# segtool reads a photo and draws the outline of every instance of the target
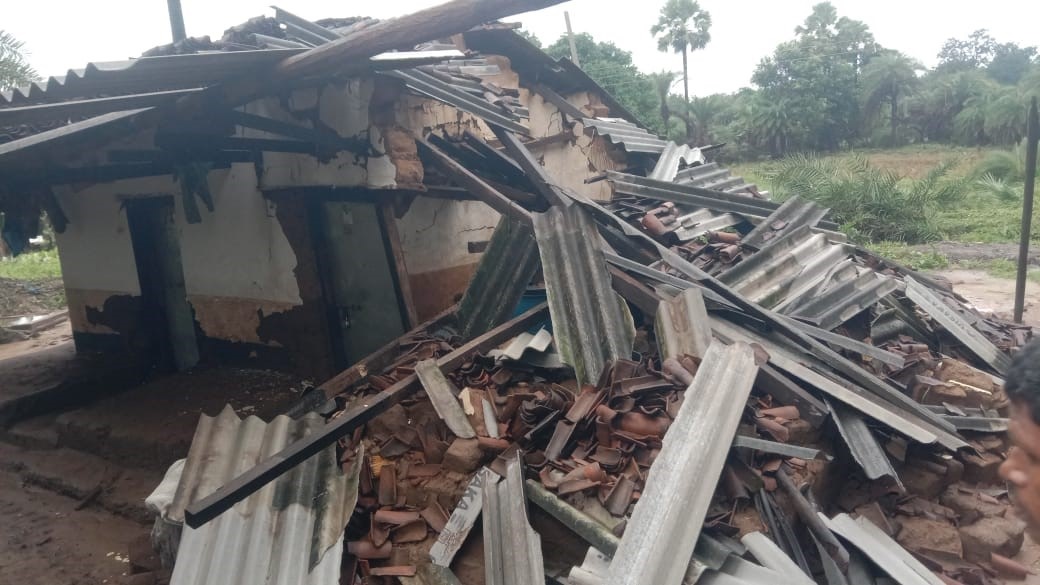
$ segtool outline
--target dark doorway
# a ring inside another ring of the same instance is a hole
[[[332,322],[333,347],[338,367],[353,363],[405,332],[407,322],[402,309],[403,302],[392,258],[388,248],[386,232],[375,204],[367,202],[323,201],[317,205],[318,258]]]
[[[174,204],[172,196],[129,199],[125,205],[141,293],[143,342],[143,350],[149,354],[160,369],[168,371],[189,369],[199,362],[199,353],[192,310],[187,300],[179,243],[174,222]]]

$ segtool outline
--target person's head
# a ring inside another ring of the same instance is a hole
[[[1033,340],[1015,356],[1005,380],[1005,390],[1011,402],[1009,426],[1009,435],[1012,445],[1007,458],[1000,468],[1000,476],[1007,481],[1013,492],[1013,499],[1034,536],[1040,536],[1040,340]]]

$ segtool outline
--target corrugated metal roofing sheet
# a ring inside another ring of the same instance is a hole
[[[686,355],[702,358],[711,343],[711,331],[702,295],[699,289],[688,288],[669,301],[663,301],[659,304],[655,322],[655,332],[660,350],[660,359],[679,358]]]
[[[691,385],[686,391],[680,410],[664,438],[661,450],[650,469],[645,487],[635,507],[617,551],[610,566],[608,582],[614,585],[679,585],[688,569],[684,560],[692,555],[732,440],[758,370],[755,354],[750,346],[742,343],[726,346],[716,342],[708,349]]]
[[[459,330],[464,339],[470,339],[506,321],[512,313],[538,268],[539,260],[536,243],[532,228],[503,214],[459,304],[457,315]]]
[[[742,244],[758,248],[762,247],[767,241],[780,237],[802,226],[815,227],[826,215],[828,210],[818,206],[812,202],[794,196],[782,203],[780,207],[761,222],[749,233],[742,238]]]
[[[945,303],[943,299],[912,278],[906,277],[906,296],[980,358],[991,366],[994,370],[1003,375],[1010,366],[1011,361],[1010,357],[999,349],[982,334],[968,323],[952,308]]]
[[[0,94],[0,105],[18,105],[62,101],[74,98],[90,98],[202,87],[234,78],[248,76],[273,65],[286,57],[300,53],[306,49],[274,49],[269,50],[214,52],[141,58],[114,62],[91,62],[84,69],[69,70],[65,76],[51,77],[47,80]]]
[[[117,135],[133,131],[135,118],[153,108],[142,108],[133,110],[109,113],[8,142],[0,145],[0,163],[9,164],[31,157],[37,163],[45,156],[54,156],[58,147],[68,145],[73,146],[82,142],[87,142],[110,133]]]
[[[821,518],[829,529],[850,542],[865,554],[880,568],[901,585],[943,585],[944,581],[922,564],[900,545],[864,516],[854,519],[846,514],[840,514],[831,519],[820,513]]]
[[[902,488],[902,483],[890,460],[876,437],[871,431],[862,417],[856,412],[842,405],[827,403],[836,426],[848,447],[853,457],[860,466],[868,479],[877,480],[886,477],[890,478]]]
[[[344,529],[356,503],[359,465],[355,464],[352,475],[341,473],[334,447],[329,447],[198,530],[184,526],[171,585],[293,584],[334,585],[339,583]],[[267,424],[255,416],[241,420],[228,405],[217,417],[201,416],[168,517],[172,522],[183,522],[185,506],[208,494],[292,442],[321,428],[324,422],[315,414],[296,420],[280,415]],[[355,456],[356,463],[361,460],[361,453]]]
[[[686,145],[679,145],[674,142],[669,141],[664,148],[653,170],[648,174],[648,178],[661,181],[670,181],[674,180],[681,167],[690,167],[703,164],[706,160],[699,148],[692,148]]]
[[[900,283],[896,279],[878,274],[865,268],[857,277],[820,288],[811,295],[804,295],[806,300],[787,314],[810,322],[823,330],[832,330],[868,308],[877,304],[880,300],[900,287]]]
[[[607,171],[607,178],[614,186],[615,194],[632,195],[689,205],[694,208],[706,208],[718,212],[727,212],[736,213],[755,218],[766,218],[780,207],[779,203],[743,195],[738,195],[694,186],[654,180],[643,177],[611,171]]]
[[[492,478],[484,484],[483,512],[483,524],[485,571],[485,584],[490,585],[540,585],[546,582],[540,537],[529,524],[527,516],[523,472],[520,454],[506,462],[506,477],[501,481],[497,481],[497,476],[489,474]]]
[[[454,84],[448,83],[417,69],[386,72],[383,74],[403,80],[410,89],[446,103],[508,130],[525,134],[529,133],[527,127],[518,122],[519,116],[512,112],[499,107],[489,102],[486,98],[472,94]]]
[[[762,345],[770,355],[770,364],[800,381],[894,429],[923,444],[938,442],[950,450],[956,450],[967,446],[963,439],[949,430],[953,427],[945,424],[916,402],[909,403],[901,401],[900,397],[907,398],[902,394],[889,396],[842,379],[820,373],[828,370],[824,362],[803,354],[797,354],[779,343],[747,328],[741,328],[723,319],[710,315],[714,334],[722,340],[752,342]],[[893,387],[889,393],[899,392]]]
[[[613,118],[587,118],[582,121],[585,126],[594,128],[598,134],[608,139],[611,143],[619,145],[630,153],[638,152],[656,154],[660,154],[667,145],[666,141],[644,129],[627,121]]]
[[[803,226],[776,240],[771,240],[767,246],[721,274],[718,279],[753,301],[767,308],[772,308],[784,302],[791,293],[822,282],[831,269],[850,256],[851,252],[842,245],[831,244],[825,235],[811,232],[809,226]]]
[[[733,175],[729,168],[723,167],[715,162],[695,166],[691,166],[678,172],[672,181],[677,184],[682,184],[731,193],[757,193],[757,186],[749,183],[742,177]]]
[[[565,363],[573,366],[579,383],[596,382],[606,363],[631,357],[634,334],[634,325],[626,303],[611,289],[611,280],[598,240],[596,228],[580,206],[571,205],[566,208],[554,207],[544,213],[532,215],[543,271],[557,348]]]

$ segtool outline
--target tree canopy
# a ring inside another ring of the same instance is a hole
[[[25,85],[37,79],[38,75],[25,58],[23,51],[23,43],[5,31],[0,30],[0,90]]]
[[[762,58],[751,76],[752,86],[731,94],[691,97],[675,92],[680,74],[672,72],[642,73],[633,63],[631,53],[610,42],[598,41],[586,33],[575,35],[581,67],[653,131],[677,141],[699,144],[727,142],[726,154],[733,157],[782,156],[793,152],[826,151],[857,146],[884,146],[918,142],[955,142],[966,145],[1012,145],[1021,139],[1029,97],[1040,94],[1040,65],[1037,48],[999,41],[983,28],[962,39],[952,38],[943,43],[936,68],[929,70],[907,55],[879,45],[867,23],[844,16],[828,1],[817,3],[789,39]],[[711,16],[692,0],[667,0],[651,33],[662,50],[682,53],[702,48],[710,41]],[[545,48],[553,57],[569,57],[571,51],[565,36]]]

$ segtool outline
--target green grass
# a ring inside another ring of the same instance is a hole
[[[865,158],[872,165],[884,170],[891,171],[899,175],[914,179],[922,178],[937,165],[949,161],[954,162],[951,176],[967,176],[989,154],[989,150],[939,144],[925,144],[908,146],[892,149],[857,149],[844,152],[819,156],[822,160],[833,159],[849,159],[855,157]],[[735,164],[730,167],[736,175],[740,175],[759,185],[768,188],[768,181],[764,178],[776,161],[761,161]]]
[[[937,226],[946,240],[970,243],[1018,243],[1021,231],[1021,202],[1006,202],[978,193],[973,193],[957,205],[939,211],[936,218]],[[1033,220],[1032,242],[1040,242],[1040,226],[1036,213]]]
[[[888,259],[912,269],[924,271],[945,269],[949,267],[951,263],[947,256],[937,250],[923,251],[913,248],[902,242],[879,242],[866,245],[869,249],[882,257]]]
[[[52,279],[61,277],[61,271],[57,249],[23,254],[13,258],[0,258],[0,278],[30,281],[36,281]]]
[[[933,271],[953,268],[982,271],[993,277],[1015,280],[1016,276],[1017,265],[1015,261],[1007,259],[975,260],[968,260],[952,261],[944,254],[936,249],[924,251],[917,247],[912,247],[900,242],[878,242],[867,245],[868,249],[882,257],[896,262],[914,270],[925,271]],[[1027,272],[1027,280],[1040,283],[1040,269],[1032,267]]]
[[[984,191],[973,181],[969,181],[966,195],[963,200],[937,210],[934,220],[941,239],[967,243],[1017,243],[1020,234],[1021,206],[1020,201],[1003,201]],[[937,165],[949,161],[955,163],[949,175],[954,178],[971,177],[980,163],[993,151],[945,145],[931,144],[902,147],[895,149],[865,149],[823,156],[822,160],[841,160],[859,156],[864,158],[874,166],[911,179],[920,178]],[[778,191],[768,178],[771,170],[777,168],[775,161],[735,164],[731,170],[763,189]],[[1033,221],[1033,242],[1040,244],[1040,207]]]

